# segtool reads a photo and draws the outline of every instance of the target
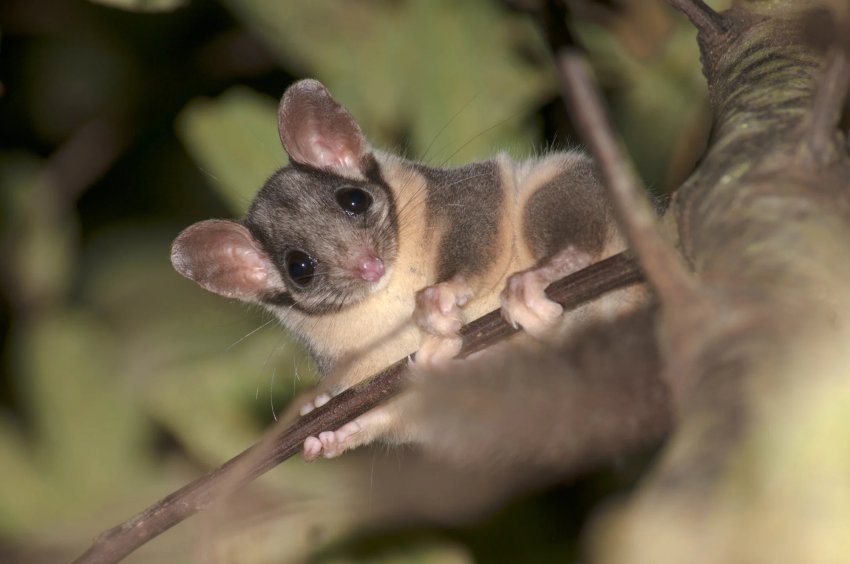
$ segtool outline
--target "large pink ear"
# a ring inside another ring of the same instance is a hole
[[[247,300],[256,300],[261,293],[277,288],[279,281],[272,264],[245,227],[233,221],[219,220],[206,220],[195,224],[184,230],[172,244],[171,259],[174,268],[182,275],[193,280],[202,287],[217,294]]]
[[[299,81],[287,89],[280,102],[278,113],[278,124],[280,139],[291,160],[320,169],[328,169],[350,175],[360,175],[360,158],[369,148],[360,128],[346,109],[334,100],[326,88],[319,81],[308,79]]]

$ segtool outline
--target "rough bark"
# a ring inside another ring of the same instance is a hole
[[[602,560],[614,562],[712,562],[818,560],[821,553],[799,549],[814,525],[806,506],[784,505],[782,518],[765,504],[771,472],[779,470],[763,463],[773,456],[768,429],[781,427],[790,413],[772,409],[776,404],[794,405],[794,395],[827,383],[846,393],[846,377],[836,377],[834,362],[847,362],[839,357],[824,361],[821,353],[846,347],[848,266],[850,262],[850,162],[838,120],[846,93],[848,69],[842,48],[832,48],[829,56],[813,42],[805,24],[829,3],[778,1],[768,3],[742,2],[723,14],[707,13],[701,2],[671,2],[685,9],[700,31],[699,40],[715,123],[709,147],[699,167],[677,193],[670,213],[676,214],[680,244],[704,294],[710,297],[714,311],[701,330],[700,343],[690,365],[676,365],[681,419],[664,455],[625,510],[596,529],[593,542]],[[795,476],[801,489],[827,470],[804,465]],[[677,338],[663,326],[659,328],[662,350]],[[850,513],[830,513],[831,524],[850,522]],[[767,522],[774,524],[772,541],[764,535]],[[825,437],[833,450],[847,446]],[[828,26],[817,33],[837,39]],[[780,536],[784,550],[770,547]]]

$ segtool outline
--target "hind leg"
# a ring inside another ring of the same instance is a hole
[[[385,436],[397,427],[399,417],[398,398],[392,402],[375,408],[334,430],[325,431],[305,439],[302,452],[305,460],[311,461],[320,457],[329,458],[336,458],[348,450],[373,442],[377,439]],[[328,402],[332,398],[331,394],[323,393],[300,407],[300,415],[304,416]]]

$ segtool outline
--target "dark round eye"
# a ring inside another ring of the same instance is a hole
[[[305,253],[298,250],[293,250],[288,253],[286,257],[287,272],[292,280],[298,285],[305,286],[311,283],[313,279],[315,271],[315,260]]]
[[[336,201],[345,212],[349,215],[358,215],[366,211],[372,205],[372,198],[366,191],[356,188],[344,188],[336,191]]]

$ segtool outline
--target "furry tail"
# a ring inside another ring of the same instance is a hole
[[[426,451],[463,466],[529,465],[551,470],[578,470],[658,440],[672,424],[667,388],[659,378],[659,357],[654,338],[654,308],[644,307],[625,316],[588,325],[570,337],[568,342],[556,347],[528,342],[508,342],[476,360],[460,363],[445,372],[421,378],[414,384],[404,416]]]

